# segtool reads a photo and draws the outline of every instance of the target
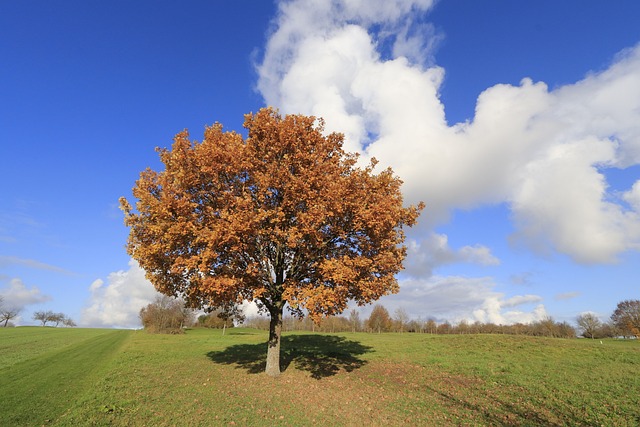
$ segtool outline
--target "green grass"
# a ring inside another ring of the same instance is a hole
[[[38,357],[44,353],[57,351],[62,348],[102,334],[107,334],[113,332],[107,329],[87,329],[65,328],[39,327],[21,327],[19,328],[4,328],[0,330],[0,367],[6,367],[27,359]]]
[[[219,330],[190,330],[184,335],[152,335],[141,331],[35,328],[0,329],[0,426],[45,425],[67,426],[84,425],[360,425],[528,425],[563,426],[583,425],[640,426],[640,341],[594,340],[568,340],[496,335],[350,334],[287,333],[283,338],[282,356],[283,374],[277,380],[263,375],[267,332],[232,328],[224,337]]]

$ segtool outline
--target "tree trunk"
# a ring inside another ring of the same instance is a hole
[[[280,375],[280,342],[282,327],[283,310],[281,308],[275,310],[270,313],[270,324],[268,346],[265,372],[267,375],[275,377]]]

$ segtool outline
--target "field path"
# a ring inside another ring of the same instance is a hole
[[[114,330],[94,336],[90,336],[81,341],[5,367],[0,368],[0,426],[43,425],[54,422],[78,397],[85,393],[95,380],[97,374],[104,369],[131,335],[132,331]],[[23,398],[29,395],[28,402]]]

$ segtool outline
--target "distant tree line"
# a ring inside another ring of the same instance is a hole
[[[151,303],[141,309],[139,316],[145,330],[154,333],[160,333],[179,334],[184,333],[184,329],[188,327],[193,327],[216,328],[223,329],[223,334],[226,328],[234,327],[234,324],[242,323],[245,318],[240,307],[236,304],[227,304],[220,307],[211,308],[196,318],[196,312],[192,309],[187,307],[183,300],[178,299],[163,295],[158,297]]]
[[[293,317],[284,317],[283,330],[294,331],[299,330],[323,332],[368,332],[372,333],[393,332],[427,333],[432,334],[505,334],[567,338],[573,338],[579,335],[587,338],[632,337],[640,338],[640,300],[627,300],[619,303],[609,321],[603,322],[595,315],[591,313],[582,314],[576,318],[577,328],[565,321],[559,322],[550,317],[529,323],[518,323],[507,325],[491,323],[461,321],[457,323],[451,323],[447,321],[438,322],[434,319],[410,319],[406,311],[401,308],[395,310],[392,316],[382,304],[375,305],[368,319],[361,319],[357,310],[351,310],[347,316],[334,316],[323,319],[318,325],[308,319],[299,320]],[[259,329],[267,329],[269,320],[261,317],[253,317],[243,324]]]
[[[58,313],[48,310],[50,311],[36,311],[33,315],[33,319],[41,322],[41,326],[45,326],[49,323],[55,327],[62,325],[66,327],[73,327],[77,326],[75,322],[70,318],[63,313]]]
[[[640,338],[640,300],[626,300],[619,302],[609,320],[603,323],[594,313],[585,313],[580,315],[576,318],[576,322],[581,332],[581,336],[592,339],[614,337],[633,337]]]
[[[369,317],[362,320],[359,313],[356,309],[350,311],[347,316],[331,316],[322,319],[318,324],[307,317],[300,319],[290,316],[283,317],[283,331],[341,332],[367,332],[371,333],[396,332],[439,334],[506,334],[566,338],[575,338],[579,332],[581,336],[588,338],[625,337],[640,337],[640,300],[626,300],[620,302],[608,322],[603,322],[595,315],[591,313],[582,314],[576,318],[577,329],[566,321],[559,322],[550,317],[529,323],[518,323],[507,325],[491,323],[461,321],[457,323],[438,322],[434,319],[411,319],[404,309],[397,308],[392,316],[382,304],[375,305]],[[269,319],[258,316],[246,319],[238,305],[232,304],[212,309],[196,318],[193,310],[186,308],[184,302],[167,296],[161,296],[140,311],[140,318],[145,328],[151,332],[172,333],[182,333],[185,327],[203,327],[225,329],[240,324],[258,329],[269,330]]]
[[[323,319],[318,325],[307,319],[299,320],[293,317],[284,317],[283,329],[290,331],[301,330],[323,332],[367,332],[371,333],[396,332],[439,334],[506,334],[540,336],[564,338],[572,338],[576,336],[576,329],[567,322],[556,322],[551,317],[528,324],[520,323],[509,325],[501,325],[490,323],[460,321],[454,324],[447,321],[437,323],[435,319],[420,320],[411,319],[403,308],[398,308],[392,316],[382,304],[376,304],[373,309],[368,319],[361,319],[357,310],[351,310],[348,316],[334,316]],[[259,317],[253,317],[245,322],[246,326],[262,329],[267,329],[269,320]]]

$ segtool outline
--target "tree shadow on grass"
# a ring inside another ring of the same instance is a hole
[[[292,362],[297,369],[310,372],[312,378],[319,379],[335,375],[342,370],[350,372],[361,367],[368,362],[357,357],[363,354],[373,351],[371,347],[363,345],[356,341],[348,340],[344,337],[329,335],[289,335],[281,337],[281,350],[280,365],[281,371],[285,371]],[[240,344],[230,346],[223,350],[210,352],[206,354],[213,362],[222,364],[233,365],[250,373],[261,373],[265,371],[266,361],[267,343],[258,344]]]

